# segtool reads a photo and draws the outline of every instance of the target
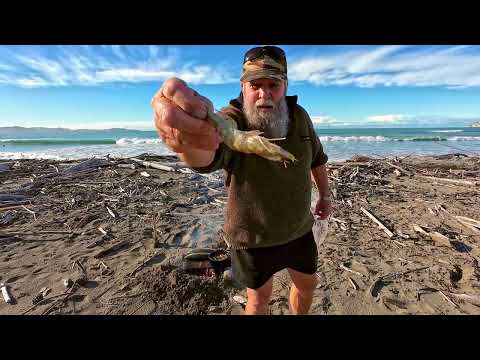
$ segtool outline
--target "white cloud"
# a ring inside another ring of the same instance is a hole
[[[370,116],[366,119],[370,122],[389,123],[393,123],[398,122],[402,120],[409,118],[405,115],[399,114],[389,114],[385,115],[380,115]]]
[[[333,124],[337,123],[337,121],[336,119],[329,116],[311,116],[312,123],[315,124]]]
[[[33,48],[15,51],[8,49],[4,51],[12,65],[6,65],[0,64],[0,83],[19,86],[27,88],[57,86],[80,85],[97,85],[103,83],[161,81],[173,76],[180,77],[192,84],[220,84],[230,82],[237,82],[239,78],[231,76],[223,67],[182,61],[179,49],[156,46],[132,47],[113,45],[111,46],[58,46],[46,56],[40,47]]]
[[[480,47],[462,45],[453,47],[437,46],[433,47],[417,46],[382,46],[373,48],[359,46],[347,51],[294,59],[290,61],[289,76],[292,81],[306,81],[316,85],[351,85],[361,87],[388,86],[436,86],[452,88],[480,87]]]
[[[126,59],[126,57],[122,50],[121,45],[112,45],[112,50],[115,55],[121,59]]]

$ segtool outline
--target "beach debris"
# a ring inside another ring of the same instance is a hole
[[[37,295],[33,297],[32,302],[33,305],[35,305],[45,299],[45,298],[51,290],[51,289],[47,287],[43,287]]]
[[[36,213],[33,211],[29,209],[23,205],[19,206],[22,208],[33,215],[34,219],[34,221],[38,220],[36,218]]]
[[[455,219],[463,225],[473,231],[477,233],[480,233],[480,221],[475,220],[467,217],[461,216],[455,216]]]
[[[439,182],[443,182],[452,184],[456,185],[471,186],[480,186],[480,182],[469,181],[465,180],[459,180],[455,179],[441,178],[429,176],[419,175],[420,179],[421,178],[427,179]]]
[[[14,301],[13,300],[12,295],[11,297],[9,286],[3,283],[0,284],[2,294],[5,302],[8,304],[13,304]]]
[[[397,170],[397,172],[395,172],[397,176],[401,176],[399,175],[402,174],[409,176],[411,176],[414,175],[410,172],[404,169],[397,165],[395,165],[390,162],[386,161],[385,163],[389,165]]]
[[[415,231],[423,235],[424,235],[428,236],[429,234],[429,233],[425,231],[422,227],[416,224],[412,224],[412,226],[414,230]]]
[[[148,172],[144,171],[143,170],[140,174],[141,176],[146,177],[147,177],[147,178],[151,176]]]
[[[429,233],[430,238],[436,242],[440,245],[445,246],[451,246],[451,243],[449,238],[435,231]]]
[[[350,283],[355,290],[358,290],[359,288],[358,284],[351,278],[350,277],[348,278]]]
[[[452,293],[450,291],[449,295],[455,298],[463,301],[468,302],[476,306],[479,306],[480,308],[480,296],[464,294],[460,294]]]
[[[339,267],[344,270],[359,276],[365,277],[363,276],[366,276],[356,271],[350,269],[343,264],[340,264]]]
[[[131,158],[131,160],[136,162],[148,168],[149,167],[160,170],[172,172],[174,172],[177,170],[173,167],[161,164],[156,162],[146,161],[135,158]]]
[[[136,168],[134,164],[118,164],[117,166],[121,168],[125,168],[133,170],[137,169]]]
[[[93,171],[99,168],[100,167],[111,166],[113,163],[107,160],[103,159],[96,158],[92,158],[75,165],[68,168],[63,171],[65,174],[81,172],[86,171]]]
[[[68,288],[72,287],[73,283],[72,279],[68,278],[66,278],[62,280],[62,282],[65,288]]]
[[[400,278],[408,274],[428,269],[431,266],[425,266],[401,272],[395,272],[380,276],[376,278],[372,284],[368,287],[368,293],[378,301],[380,292],[382,288],[386,285],[391,284],[392,280]]]
[[[98,229],[100,233],[101,233],[105,236],[109,234],[101,227],[96,228]]]
[[[106,208],[109,214],[114,218],[116,218],[116,216],[114,212],[107,206],[106,207]]]
[[[238,304],[244,306],[246,306],[247,302],[247,300],[244,296],[240,295],[234,295],[232,298],[233,301]]]
[[[438,291],[446,301],[456,308],[460,307],[459,306],[459,305],[452,301],[443,291],[439,290]]]
[[[371,213],[367,210],[365,208],[361,207],[360,210],[366,215],[382,229],[390,238],[394,236],[393,232],[391,231],[379,220]]]

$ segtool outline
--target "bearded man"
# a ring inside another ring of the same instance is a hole
[[[196,171],[205,173],[224,169],[226,174],[225,184],[228,189],[224,228],[225,240],[230,249],[233,277],[247,288],[246,314],[268,314],[274,274],[286,268],[292,280],[290,295],[290,309],[293,314],[308,314],[318,280],[316,275],[318,256],[317,248],[312,231],[315,214],[324,220],[332,211],[328,180],[325,164],[328,160],[308,114],[297,102],[297,96],[287,96],[287,60],[283,50],[275,46],[254,47],[245,53],[240,81],[241,94],[221,110],[219,114],[234,120],[239,130],[261,130],[264,136],[294,155],[299,161],[285,167],[281,162],[274,162],[255,155],[233,151],[224,144],[217,131],[206,121],[207,111],[213,109],[211,101],[200,95],[179,78],[168,79],[154,97],[162,105],[155,110],[155,125],[161,138],[168,147],[178,154],[179,158]],[[312,177],[319,191],[319,196],[313,216],[310,210]]]

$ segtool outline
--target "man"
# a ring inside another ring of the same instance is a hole
[[[277,144],[294,155],[300,161],[286,166],[282,163],[268,160],[255,155],[233,151],[224,144],[215,129],[205,120],[208,109],[214,109],[211,102],[188,87],[181,79],[168,79],[153,99],[157,102],[155,109],[155,124],[161,138],[187,165],[200,172],[209,172],[221,169],[226,171],[226,184],[228,191],[224,229],[225,239],[231,250],[233,276],[247,287],[246,314],[268,314],[274,273],[287,268],[292,281],[290,296],[290,309],[293,314],[308,314],[316,286],[317,250],[312,231],[313,217],[310,211],[311,193],[311,176],[316,183],[320,196],[314,212],[324,220],[332,212],[325,164],[328,159],[315,132],[310,118],[304,109],[296,103],[297,96],[287,96],[287,61],[282,49],[272,46],[254,47],[245,54],[240,82],[241,94],[219,113],[236,121],[239,130],[261,130],[265,138],[276,139]]]

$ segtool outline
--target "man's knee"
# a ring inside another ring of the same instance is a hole
[[[247,298],[249,303],[255,306],[265,306],[269,303],[272,292],[272,279],[268,280],[264,285],[259,288],[255,289],[247,288]]]
[[[298,272],[289,269],[292,279],[293,284],[300,293],[308,295],[314,292],[319,282],[316,274],[302,274]]]

